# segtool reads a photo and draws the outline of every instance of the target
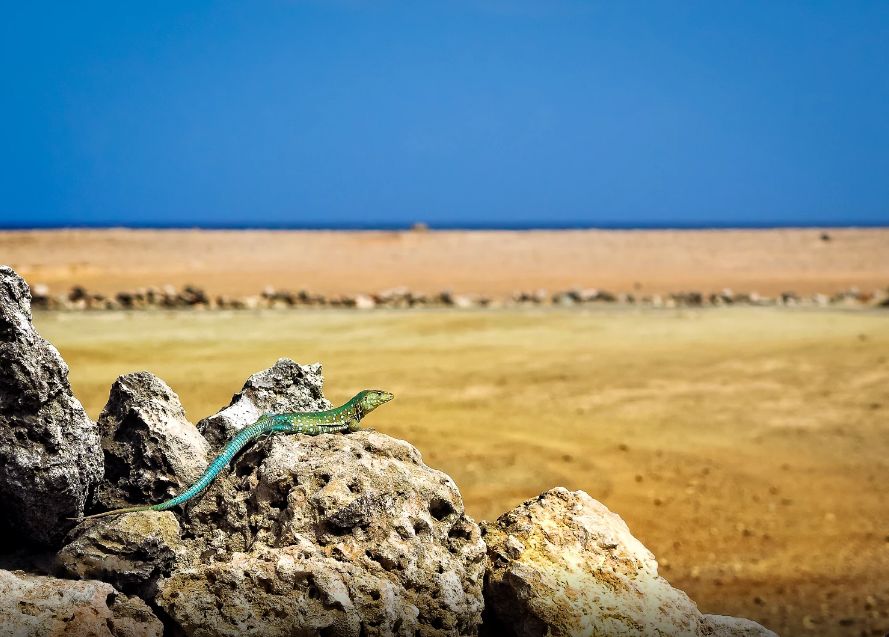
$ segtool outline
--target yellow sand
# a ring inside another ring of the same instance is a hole
[[[283,357],[324,364],[327,397],[339,403],[366,386],[392,390],[398,398],[368,418],[365,424],[416,444],[427,463],[454,476],[472,517],[489,519],[556,484],[586,491],[621,515],[660,561],[662,574],[697,600],[703,611],[750,616],[783,634],[853,635],[889,627],[889,399],[889,317],[886,313],[743,308],[697,311],[642,311],[630,308],[603,310],[343,312],[41,314],[35,318],[41,332],[58,347],[70,365],[73,387],[93,417],[99,414],[116,375],[145,368],[159,375],[177,391],[193,422],[225,405],[247,376]]]

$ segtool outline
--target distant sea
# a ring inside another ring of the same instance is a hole
[[[113,229],[188,230],[239,230],[348,231],[398,231],[422,228],[432,230],[458,231],[462,230],[481,231],[511,230],[515,231],[554,230],[718,230],[743,229],[839,228],[889,228],[889,218],[884,222],[851,223],[847,221],[820,221],[816,223],[789,222],[785,223],[724,223],[707,224],[685,223],[573,223],[527,222],[490,224],[482,222],[476,223],[425,223],[420,221],[412,223],[365,223],[251,224],[195,224],[191,223],[171,224],[124,223],[116,224],[7,224],[0,220],[0,230]]]

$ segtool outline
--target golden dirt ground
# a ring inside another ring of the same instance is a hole
[[[101,409],[116,375],[148,368],[177,390],[193,422],[225,405],[249,374],[270,365],[279,357],[324,364],[327,397],[338,403],[360,388],[377,386],[393,391],[398,399],[369,418],[366,425],[409,440],[423,452],[425,462],[454,476],[472,516],[487,520],[552,486],[583,489],[621,515],[658,558],[663,574],[710,612],[751,617],[784,635],[883,635],[889,628],[889,313],[751,308],[669,311],[612,308],[591,310],[349,312],[345,311],[41,314],[34,317],[41,332],[58,347],[70,365],[74,389],[94,418]]]
[[[104,294],[151,285],[196,283],[214,294],[257,295],[265,285],[295,290],[303,288],[326,294],[369,292],[402,285],[427,294],[444,290],[502,296],[517,290],[544,288],[552,291],[577,286],[643,294],[688,291],[715,292],[724,288],[773,295],[786,291],[830,293],[856,286],[867,292],[889,286],[889,228],[827,230],[830,241],[821,240],[822,229],[652,231],[559,231],[413,232],[137,230],[114,229],[0,232],[0,263],[10,264],[31,283],[46,283],[53,292],[66,291],[77,283]]]

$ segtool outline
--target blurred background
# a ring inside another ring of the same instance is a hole
[[[68,361],[73,388],[94,419],[117,375],[147,368],[177,391],[192,423],[222,407],[248,376],[283,357],[324,364],[326,395],[337,404],[364,387],[384,387],[398,396],[372,426],[417,445],[427,463],[454,476],[473,518],[488,520],[555,485],[584,490],[616,512],[657,556],[662,574],[708,612],[750,617],[783,635],[884,635],[889,629],[889,183],[889,4],[882,2],[628,2],[522,1],[388,2],[279,0],[266,2],[26,3],[4,7],[0,28],[0,262],[14,266],[33,287],[36,325]]]

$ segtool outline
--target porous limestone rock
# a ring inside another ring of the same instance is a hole
[[[68,380],[68,368],[56,349],[41,337],[33,327],[28,286],[10,267],[0,266],[0,502],[3,512],[0,522],[0,531],[11,543],[28,542],[51,544],[61,539],[73,523],[65,518],[81,516],[89,499],[102,474],[102,456],[96,427],[72,393]]]
[[[162,637],[163,625],[142,600],[119,593],[109,584],[91,580],[76,581],[26,574],[20,571],[0,570],[0,635],[45,637],[85,635],[96,637]]]
[[[178,553],[182,552],[181,529],[176,515],[168,511],[162,512],[146,511],[84,521],[70,533],[71,541],[59,551],[56,560],[66,574],[74,577],[98,579],[109,583],[121,591],[149,598],[156,593],[156,582],[163,576],[169,575],[173,569]]]
[[[591,637],[645,637],[649,635],[669,635],[673,637],[703,637],[707,635],[765,637],[775,634],[752,622],[732,623],[729,619],[702,615],[690,599],[658,575],[656,559],[631,533],[621,518],[583,492],[557,488],[526,502],[483,527],[489,562],[485,586],[485,599],[490,613],[504,633],[524,637]],[[729,632],[742,627],[748,632]]]
[[[178,396],[160,379],[148,372],[137,372],[120,376],[113,384],[108,401],[98,420],[106,474],[98,489],[98,500],[104,510],[134,504],[157,503],[174,496],[195,482],[207,467],[209,445],[194,425],[187,420]]]
[[[159,599],[160,604],[172,617],[184,634],[195,637],[240,636],[338,635],[406,635],[427,634],[418,632],[418,608],[404,597],[398,586],[384,577],[371,576],[359,566],[295,546],[279,549],[262,548],[248,553],[235,552],[227,561],[210,563],[207,567],[177,571]]]
[[[278,413],[298,411],[317,411],[330,408],[331,404],[322,394],[323,379],[320,364],[300,365],[287,358],[281,358],[270,368],[254,374],[249,377],[240,392],[234,395],[229,406],[211,416],[200,421],[196,426],[213,447],[220,448],[242,428],[253,423],[264,413]]]
[[[186,509],[184,521],[190,558],[160,583],[156,602],[187,635],[288,635],[292,634],[450,636],[476,634],[481,620],[485,548],[477,525],[464,513],[462,498],[451,478],[424,465],[418,451],[409,444],[370,430],[346,435],[276,436],[263,440],[239,457],[232,470],[219,478],[200,499]]]
[[[702,620],[702,629],[701,634],[708,637],[777,637],[777,635],[756,622],[747,619],[725,616],[704,614]]]

